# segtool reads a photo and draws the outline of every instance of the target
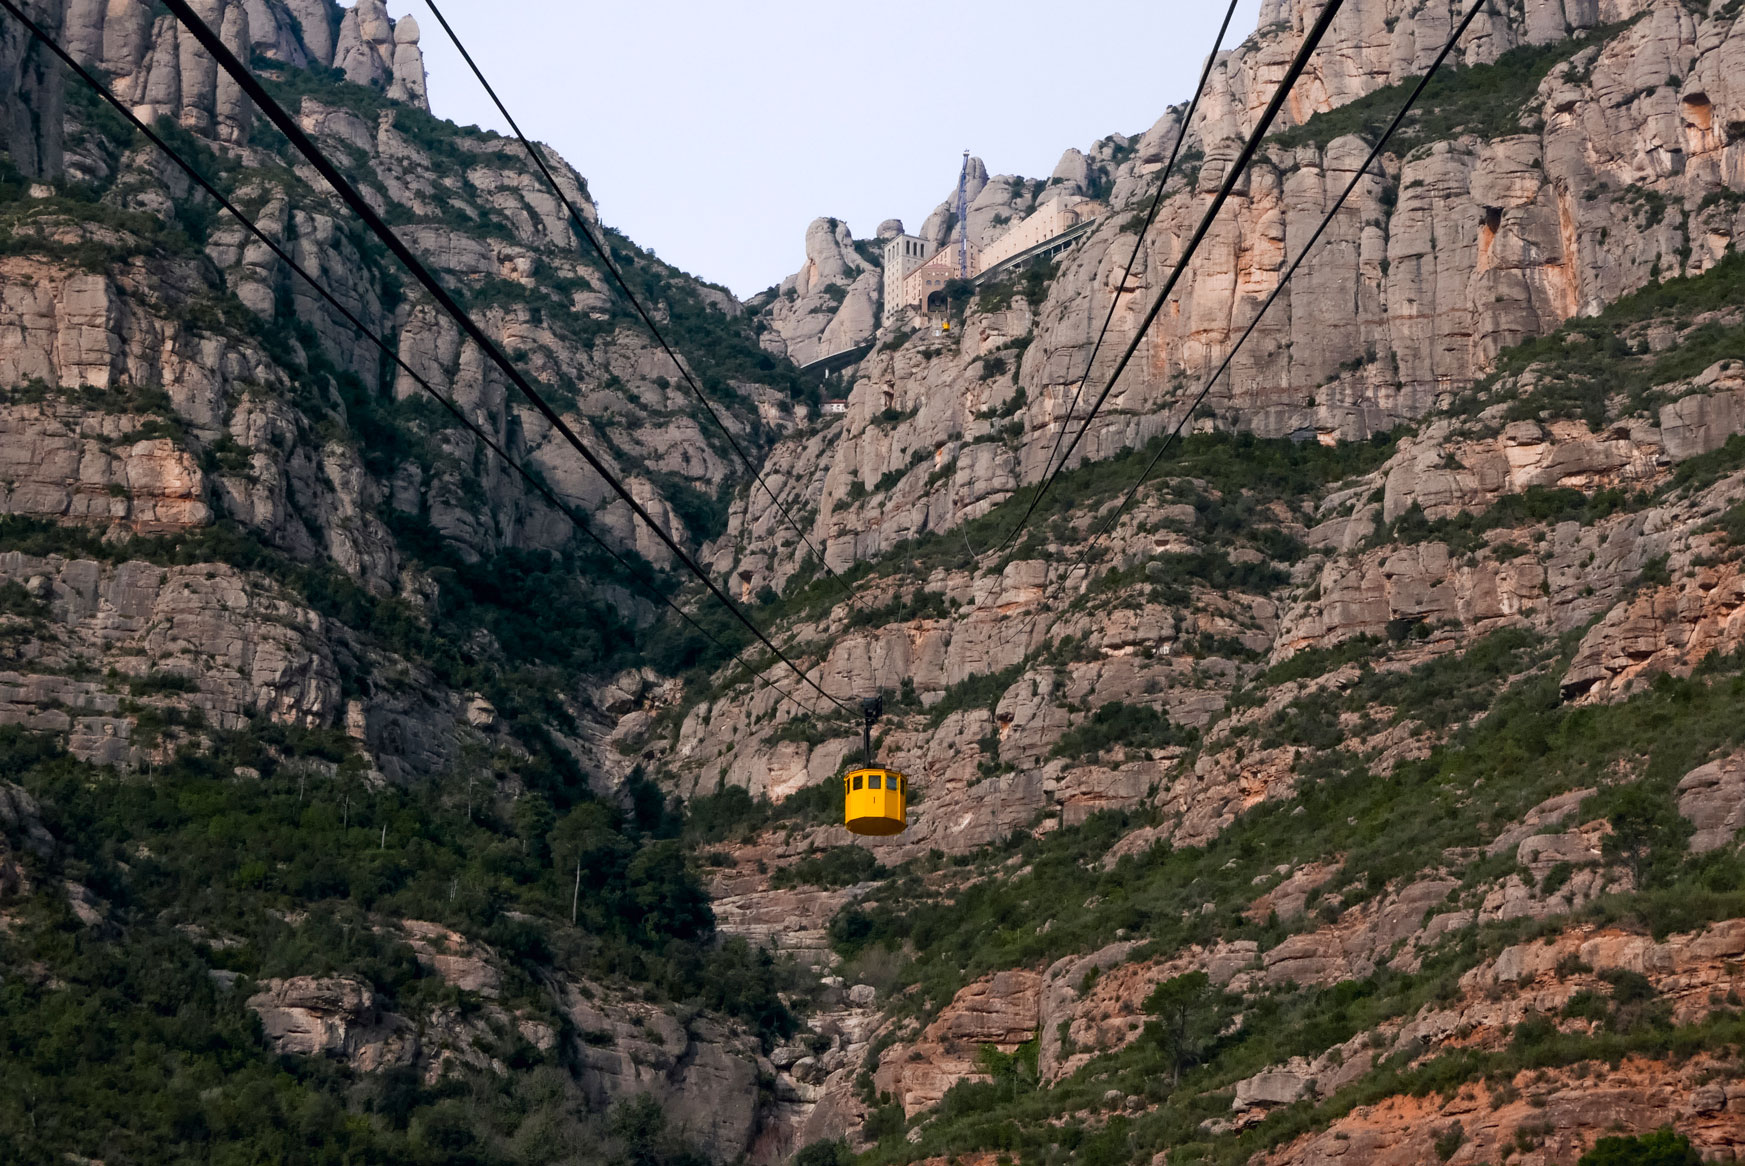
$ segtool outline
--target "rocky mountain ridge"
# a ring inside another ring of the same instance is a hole
[[[828,561],[817,563],[741,471],[510,144],[429,118],[413,29],[376,10],[255,1],[209,8],[313,133],[660,515],[834,697],[886,691],[878,753],[915,779],[909,831],[869,846],[837,825],[836,779],[860,728],[774,670],[760,687],[601,556],[233,225],[207,216],[164,167],[6,25],[0,53],[11,167],[0,182],[0,944],[9,967],[0,1025],[27,1055],[0,1067],[0,1097],[59,1097],[34,1123],[0,1101],[4,1126],[46,1153],[142,1162],[227,1143],[297,1162],[312,1113],[328,1146],[386,1161],[589,1162],[1252,1161],[1572,1161],[1602,1136],[1672,1125],[1709,1156],[1737,1152],[1741,776],[1745,405],[1739,228],[1738,3],[1525,3],[1480,19],[1453,73],[1181,443],[1079,575],[1066,575],[1202,372],[1221,355],[1398,93],[1451,28],[1453,5],[1353,2],[1142,357],[1015,548],[995,559],[1060,428],[1143,198],[1181,117],[1074,152],[1042,183],[978,172],[968,228],[981,241],[1052,192],[1107,199],[1114,213],[1056,264],[1018,272],[954,303],[950,334],[877,330],[877,252],[828,219],[808,231],[808,269],[745,306],[604,230],[609,250]],[[386,262],[147,4],[35,2],[34,10],[152,114],[400,353],[732,645],[733,627],[670,580],[660,548]],[[1291,0],[1223,59],[1116,328],[1130,327],[1316,6]],[[56,1035],[86,1027],[187,1066],[168,1089]],[[872,339],[834,419],[792,362]],[[920,230],[943,244],[959,226],[944,205]],[[43,1087],[66,1064],[92,1091]],[[579,174],[559,177],[598,227]]]
[[[1353,441],[1421,417],[1484,372],[1500,351],[1667,274],[1700,274],[1726,253],[1739,228],[1728,142],[1713,109],[1730,107],[1731,14],[1708,18],[1680,4],[1591,6],[1532,5],[1475,24],[1462,50],[1473,87],[1517,90],[1526,115],[1518,127],[1489,113],[1477,128],[1435,113],[1436,93],[1416,132],[1332,227],[1313,261],[1261,325],[1195,423],[1271,437],[1308,433]],[[1064,417],[1131,248],[1123,239],[1180,126],[1172,112],[1143,136],[1113,172],[1112,214],[1061,262],[1040,303],[1015,290],[983,292],[949,344],[889,331],[856,376],[849,414],[832,439],[794,437],[771,461],[819,502],[810,533],[838,569],[920,534],[953,528],[1038,479],[1061,428],[1083,421]],[[1177,421],[1169,406],[1215,365],[1368,146],[1345,129],[1381,123],[1400,96],[1392,90],[1450,27],[1419,11],[1408,21],[1377,3],[1345,10],[1334,25],[1338,43],[1364,49],[1319,54],[1281,131],[1196,260],[1205,274],[1187,279],[1075,456],[1096,461],[1141,444]],[[1313,4],[1269,10],[1257,35],[1218,64],[1187,146],[1195,167],[1173,183],[1089,381],[1098,388],[1222,175],[1216,159],[1231,155],[1270,94],[1262,61],[1283,60]],[[722,565],[781,543],[765,500],[747,498],[737,543],[718,552]],[[791,553],[772,567],[750,560],[753,577],[783,581],[799,560]],[[1007,408],[1023,428],[1010,436],[976,423]],[[831,257],[812,254],[827,236],[815,225],[808,237],[809,269]],[[923,481],[952,466],[947,497]],[[1328,113],[1356,102],[1363,111],[1340,122]],[[901,417],[891,425],[869,424],[888,409]],[[828,236],[840,256],[845,227]],[[873,339],[856,324],[837,333]]]

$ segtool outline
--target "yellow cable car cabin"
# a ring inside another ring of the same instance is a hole
[[[908,778],[898,771],[873,765],[872,727],[883,712],[882,697],[876,696],[862,700],[863,714],[864,767],[850,770],[844,777],[845,826],[854,834],[869,836],[890,836],[906,830],[906,805],[910,790]]]
[[[845,808],[845,825],[852,832],[859,835],[886,836],[898,834],[906,828],[907,779],[900,771],[878,768],[863,768],[850,771],[844,776]]]

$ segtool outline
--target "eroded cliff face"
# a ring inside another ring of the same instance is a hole
[[[1478,18],[1459,54],[1470,65],[1493,65],[1475,84],[1519,87],[1523,107],[1466,133],[1421,127],[1363,183],[1207,401],[1195,427],[1354,441],[1421,417],[1491,368],[1498,352],[1667,275],[1701,273],[1726,253],[1739,228],[1740,150],[1723,127],[1733,124],[1734,13],[1662,4],[1532,5]],[[1313,7],[1299,3],[1271,10],[1259,33],[1219,62],[1156,225],[1140,249],[1130,284],[1118,290],[1140,214],[1180,124],[1169,114],[1112,167],[1111,214],[1062,258],[1051,281],[982,293],[950,342],[882,333],[885,344],[855,372],[848,416],[828,437],[796,437],[773,452],[771,461],[818,502],[810,533],[836,568],[886,552],[909,536],[954,528],[1040,477],[1063,429],[1075,433],[1215,190]],[[1102,460],[1171,428],[1368,151],[1360,137],[1303,123],[1415,74],[1448,34],[1449,14],[1365,3],[1346,7],[1287,110],[1287,129],[1248,173],[1073,457],[1075,462]],[[766,497],[743,504],[717,561],[781,583],[801,556],[774,537]],[[1086,364],[1115,292],[1122,299],[1094,369]],[[1366,117],[1380,127],[1399,98],[1389,92]],[[1065,415],[1087,374],[1087,394],[1072,420]]]
[[[1253,651],[1276,663],[1297,652],[1410,632],[1432,653],[1506,627],[1559,636],[1603,616],[1567,669],[1565,692],[1592,701],[1661,671],[1682,672],[1737,641],[1736,589],[1707,523],[1738,500],[1736,482],[1668,492],[1738,431],[1739,362],[1727,357],[1657,380],[1662,355],[1739,326],[1731,307],[1632,318],[1617,327],[1641,387],[1580,417],[1530,403],[1564,372],[1517,361],[1488,379],[1500,352],[1676,273],[1700,276],[1728,252],[1738,206],[1737,145],[1684,130],[1726,88],[1716,73],[1737,49],[1736,13],[1661,4],[1567,13],[1536,9],[1475,26],[1465,59],[1481,66],[1520,46],[1546,46],[1522,88],[1522,121],[1493,137],[1421,138],[1372,181],[1250,343],[1215,410],[1189,427],[1209,439],[1228,430],[1336,446],[1424,418],[1376,467],[1310,499],[1189,479],[1140,496],[1086,576],[1062,577],[1093,525],[1071,507],[1004,561],[983,558],[1017,518],[1007,501],[1039,476],[1107,302],[1107,282],[1131,245],[1112,221],[1063,257],[1058,275],[982,292],[950,336],[887,334],[854,373],[847,414],[800,430],[773,448],[764,472],[778,493],[816,501],[800,513],[831,569],[874,564],[849,601],[827,581],[814,582],[790,643],[819,646],[814,678],[839,697],[907,685],[921,709],[952,709],[892,725],[885,752],[930,776],[928,802],[898,845],[903,856],[982,845],[1024,822],[1147,803],[1170,806],[1201,840],[1241,807],[1290,787],[1291,754],[1237,761],[1200,750],[1182,776],[1167,748],[1134,751],[1108,765],[1076,766],[1053,753],[1063,732],[1102,703],[1145,703],[1188,728],[1216,722],[1245,673],[1231,656]],[[1222,353],[1301,237],[1366,147],[1351,135],[1315,146],[1313,115],[1402,78],[1448,26],[1357,5],[1292,115],[1308,144],[1272,148],[1221,223],[1086,440],[1081,457],[1102,460],[1175,424],[1169,405]],[[648,759],[671,765],[681,793],[709,792],[721,781],[778,798],[827,778],[853,747],[849,726],[795,734],[792,708],[768,691],[701,703]],[[791,583],[808,552],[759,493],[740,496],[712,560],[746,595]],[[1292,44],[1282,8],[1218,68],[1196,142],[1234,141],[1267,93],[1256,64]],[[1656,502],[1570,523],[1500,520],[1471,546],[1397,529],[1403,518],[1438,523],[1557,491],[1655,495]],[[1276,584],[1234,589],[1209,581],[1188,600],[1124,580],[1114,593],[1089,578],[1155,560],[1152,579],[1216,545],[1234,567],[1271,567]],[[1212,160],[1168,199],[1123,310],[1137,312],[1219,179]],[[952,691],[998,674],[998,691],[962,710]],[[1374,739],[1391,759],[1422,754],[1398,727]],[[1233,504],[1252,508],[1251,529],[1224,538],[1220,511]],[[1168,124],[1124,166],[1155,173]],[[1644,567],[1664,562],[1672,580],[1653,596],[1637,593]],[[620,722],[628,751],[650,727],[653,709]],[[1279,407],[1265,384],[1296,385],[1304,404]],[[931,608],[923,618],[879,624],[905,606]],[[1267,543],[1299,540],[1305,552],[1280,559]],[[1256,239],[1261,222],[1275,245],[1264,263]],[[1122,348],[1121,314],[1101,362]]]
[[[614,839],[631,760],[610,748],[606,661],[651,632],[659,596],[618,568],[252,236],[210,207],[162,157],[131,135],[9,19],[0,22],[0,90],[6,97],[0,200],[0,718],[8,777],[43,759],[102,781],[176,782],[207,765],[242,822],[283,789],[348,830],[368,806],[406,796],[440,809],[457,789],[462,822],[555,800],[532,774],[556,772],[560,806],[599,799]],[[755,1024],[583,974],[528,979],[520,947],[501,954],[476,926],[373,909],[348,918],[339,933],[399,954],[391,975],[319,932],[346,896],[323,874],[262,915],[252,896],[288,864],[259,858],[238,881],[239,913],[182,902],[142,920],[136,872],[155,858],[141,843],[107,881],[89,865],[107,863],[67,821],[67,790],[44,810],[29,789],[0,782],[0,946],[23,949],[43,918],[67,915],[95,952],[153,940],[210,956],[218,1013],[243,1009],[260,1018],[259,1053],[335,1061],[371,1092],[403,1079],[434,1090],[468,1078],[509,1090],[537,1067],[570,1129],[645,1096],[666,1112],[670,1137],[721,1161],[741,1156],[763,1135],[776,1074]],[[380,0],[217,0],[195,6],[333,156],[675,538],[694,547],[715,525],[714,501],[745,469],[587,252],[573,221],[517,147],[430,118],[416,21],[390,19]],[[666,548],[429,303],[411,295],[377,246],[323,193],[175,19],[147,2],[35,0],[30,12],[144,120],[165,124],[187,155],[403,360],[541,479],[605,541],[664,579]],[[667,267],[599,223],[582,177],[548,152],[563,188],[655,313],[736,438],[752,451],[793,423],[793,368],[764,354],[731,295]],[[381,862],[401,872],[420,868],[412,812],[370,827]],[[57,1000],[72,970],[30,960],[23,990]],[[283,929],[293,953],[268,969],[255,960],[262,918]],[[473,876],[452,875],[433,912],[471,892]]]
[[[1449,85],[1347,210],[1148,488],[1115,520],[1114,504],[1248,318],[1367,148],[1363,135],[1447,36],[1454,5],[1354,2],[1029,532],[996,557],[1061,431],[1143,206],[1183,115],[1067,153],[1045,181],[972,171],[967,223],[942,204],[917,232],[983,243],[1052,196],[1105,201],[1108,216],[1056,264],[981,289],[947,333],[878,324],[879,251],[830,218],[811,225],[803,271],[745,307],[607,234],[614,259],[651,297],[694,372],[827,560],[816,564],[761,491],[738,490],[722,529],[708,502],[740,472],[667,361],[632,324],[557,203],[507,143],[429,120],[415,26],[372,3],[214,2],[208,16],[298,94],[296,112],[679,539],[691,544],[830,695],[887,694],[877,751],[915,780],[908,831],[871,845],[837,825],[835,778],[859,750],[859,726],[776,671],[762,687],[653,635],[655,602],[581,548],[571,527],[233,224],[200,221],[181,182],[69,94],[22,40],[0,39],[9,153],[0,296],[0,722],[56,742],[118,787],[258,739],[258,754],[208,779],[290,803],[287,831],[326,825],[394,891],[329,928],[317,874],[275,897],[258,934],[164,913],[274,1055],[331,1059],[371,1098],[397,1083],[545,1091],[579,1114],[665,1107],[669,1129],[717,1160],[777,1161],[823,1139],[927,1162],[1019,1152],[1056,1163],[1103,1137],[1114,1160],[1147,1160],[1191,1142],[1270,1161],[1572,1159],[1603,1134],[1674,1124],[1708,1154],[1738,1150],[1739,829],[1745,818],[1738,668],[1745,627],[1745,316],[1741,316],[1738,4],[1529,2],[1479,19]],[[419,371],[621,547],[664,569],[664,549],[277,151],[222,81],[147,4],[37,4],[78,55],[210,147],[240,202]],[[80,823],[3,770],[0,783],[0,944],[46,910],[96,944],[148,927],[128,889],[158,869],[144,844],[116,847],[92,877]],[[1089,385],[1110,371],[1316,7],[1278,0],[1214,78]],[[871,342],[837,418],[796,407],[796,364]],[[661,915],[706,895],[710,924],[648,947]],[[586,923],[626,869],[640,877],[618,931]],[[288,876],[282,855],[230,873],[238,895]],[[583,809],[554,826],[540,784],[556,772]],[[440,848],[475,828],[490,837],[466,859]],[[567,191],[596,222],[580,175],[559,167]],[[339,68],[349,88],[296,71]],[[239,828],[214,811],[208,842]]]
[[[1297,96],[1020,546],[993,555],[1044,468],[1134,238],[1131,225],[1179,125],[1180,112],[1078,159],[1112,214],[1050,268],[985,287],[938,330],[842,328],[874,348],[847,376],[847,414],[802,426],[772,449],[764,471],[826,553],[820,565],[761,497],[740,496],[711,560],[766,612],[817,682],[841,700],[886,691],[881,757],[917,779],[908,831],[893,840],[856,840],[807,803],[857,754],[856,726],[821,702],[804,712],[769,690],[637,697],[613,733],[620,747],[694,801],[735,786],[778,804],[775,826],[748,825],[714,876],[724,927],[845,975],[879,981],[880,1016],[798,1096],[811,1109],[786,1146],[837,1134],[888,1153],[900,1131],[917,1159],[989,1144],[981,1113],[1039,1112],[1143,1158],[1192,1136],[1306,1163],[1366,1148],[1380,1159],[1484,1161],[1503,1152],[1572,1157],[1607,1133],[1674,1124],[1705,1152],[1731,1153],[1741,1128],[1725,1092],[1740,1068],[1725,1052],[1696,1073],[1648,1053],[1620,1065],[1573,1052],[1539,1075],[1511,1067],[1548,1016],[1553,1040],[1631,1030],[1631,990],[1667,1009],[1654,1024],[1709,1034],[1731,1024],[1723,907],[1688,934],[1644,936],[1626,907],[1664,885],[1613,799],[1646,782],[1690,855],[1737,854],[1737,738],[1719,731],[1670,774],[1597,729],[1591,765],[1537,739],[1502,742],[1510,717],[1595,727],[1688,691],[1726,709],[1745,629],[1737,562],[1745,531],[1736,245],[1742,189],[1730,66],[1742,42],[1732,5],[1519,5],[1479,19],[1454,84],[1520,94],[1501,118],[1460,96],[1437,97],[1333,226],[1160,471],[1077,575],[1066,572],[1147,459],[1127,452],[1171,428],[1367,150],[1371,134],[1451,28],[1451,11],[1354,5]],[[1158,1071],[1160,987],[1199,974],[1230,1002],[1225,1037],[1249,1040],[1240,1018],[1403,979],[1423,984],[1455,967],[1441,994],[1271,1063],[1208,1069],[1196,1096],[1216,1095],[1227,1115],[1190,1121]],[[1214,71],[1214,84],[1089,384],[1093,395],[1172,264],[1315,6],[1279,4]],[[789,305],[757,303],[773,346],[803,313],[813,338],[833,326],[835,301],[807,280],[830,264],[867,281],[846,228],[815,223]],[[1411,834],[1409,814],[1329,792],[1368,783],[1452,807],[1461,822],[1390,867],[1384,839],[1365,834],[1363,874],[1350,865],[1365,822]],[[988,175],[971,168],[972,239],[1050,188]],[[1433,1105],[1371,1099],[1480,1052],[1496,1066]],[[1267,1117],[1293,1105],[1328,1105],[1327,1135],[1267,1142]],[[812,871],[847,845],[870,847],[880,866],[848,883]],[[1520,781],[1490,766],[1468,787],[1463,750],[1520,750]],[[1545,938],[1544,968],[1493,975],[1534,947],[1499,941],[1524,929]],[[1576,1098],[1597,1081],[1618,1101],[1604,1124]],[[1069,853],[1084,891],[1046,881]],[[1000,1145],[1068,1149],[1046,1132]],[[1004,1103],[1032,1083],[1061,1100]],[[919,233],[948,243],[945,207]],[[1278,823],[1304,815],[1309,844]]]
[[[775,1071],[746,1033],[703,1016],[678,1020],[667,1012],[594,983],[578,981],[554,984],[551,1007],[506,1006],[498,1001],[503,978],[498,954],[444,927],[419,920],[399,920],[390,930],[435,977],[478,1007],[439,1008],[410,1017],[386,1008],[370,985],[355,978],[304,976],[261,981],[246,1006],[259,1017],[265,1038],[278,1053],[339,1060],[363,1075],[408,1068],[433,1088],[447,1077],[473,1072],[506,1077],[520,1041],[541,1054],[556,1053],[560,1043],[586,1100],[600,1107],[644,1095],[659,1102],[673,1126],[714,1158],[729,1158],[744,1152],[758,1130],[761,1105],[756,1075]]]
[[[439,587],[401,551],[405,526],[426,526],[462,561],[477,563],[505,553],[568,553],[576,529],[464,430],[434,420],[421,390],[261,245],[228,219],[182,224],[177,215],[199,201],[162,159],[83,112],[58,121],[68,79],[41,64],[42,49],[19,42],[8,92],[36,104],[38,139],[11,152],[25,170],[65,154],[66,177],[107,192],[98,205],[57,197],[43,185],[10,206],[0,291],[0,374],[11,388],[0,412],[0,513],[108,534],[172,539],[231,529],[292,561],[339,572],[379,599],[427,610]],[[379,2],[341,10],[326,4],[217,3],[204,15],[242,52],[285,64],[290,79],[303,67],[336,67],[358,88],[299,99],[304,127],[346,161],[377,206],[403,219],[406,239],[475,300],[477,318],[549,385],[578,427],[606,434],[603,455],[675,537],[693,539],[672,497],[706,520],[707,498],[739,471],[719,433],[703,431],[673,365],[639,332],[584,257],[573,223],[524,158],[497,139],[438,130],[425,115],[416,23],[389,21]],[[101,70],[143,118],[169,117],[222,151],[237,201],[344,304],[390,338],[401,358],[583,513],[604,538],[660,567],[669,553],[564,445],[431,305],[406,299],[360,234],[307,188],[268,138],[250,138],[247,109],[167,16],[152,17],[146,4],[75,4],[37,12],[76,57]],[[743,443],[790,422],[786,395],[763,385],[711,383],[735,399],[718,409]],[[346,705],[330,693],[286,702],[259,688],[235,698],[233,713],[256,710],[330,729],[345,724]],[[442,692],[416,702],[445,712],[411,734],[426,741],[467,735],[466,693]],[[731,319],[739,307],[718,290],[686,280],[669,285],[685,304],[658,308]],[[632,624],[647,624],[654,603],[602,578],[598,589]],[[371,449],[358,433],[414,418],[396,450]],[[581,178],[558,161],[560,181],[598,227]],[[71,555],[62,566],[32,565],[27,573],[101,572]],[[588,686],[576,679],[569,696],[585,708]],[[121,761],[127,749],[112,739],[102,758]],[[643,274],[657,284],[674,273],[653,264]],[[368,696],[351,721],[374,723]],[[653,263],[620,246],[618,263]],[[130,593],[122,612],[153,603]],[[194,246],[174,226],[205,238]]]

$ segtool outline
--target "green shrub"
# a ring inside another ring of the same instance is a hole
[[[770,879],[771,887],[788,888],[806,885],[834,888],[850,886],[880,877],[883,868],[872,851],[860,846],[844,845],[829,848],[774,872]]]
[[[1565,1018],[1586,1019],[1604,1021],[1610,1014],[1610,1007],[1605,997],[1588,989],[1581,989],[1571,996],[1560,1011],[1560,1015]]]
[[[44,601],[36,598],[21,584],[11,579],[0,583],[0,615],[9,615],[32,619],[41,619],[49,613],[49,605]]]
[[[827,715],[822,717],[800,714],[783,723],[770,737],[771,742],[800,742],[815,747],[829,741],[858,736],[857,728]]]
[[[1717,520],[1716,527],[1724,536],[1730,545],[1737,547],[1745,547],[1745,502],[1741,502],[1730,508]]]
[[[1655,999],[1657,994],[1650,980],[1640,973],[1624,968],[1610,968],[1599,973],[1599,978],[1612,986],[1612,1000],[1614,1004],[1623,1005],[1645,1002]]]
[[[1100,707],[1087,719],[1064,733],[1049,756],[1073,758],[1091,757],[1114,745],[1136,750],[1166,747],[1193,739],[1193,730],[1180,730],[1171,724],[1165,712],[1152,706],[1113,701]]]
[[[1312,648],[1301,650],[1267,670],[1251,693],[1257,694],[1269,688],[1291,681],[1313,679],[1334,671],[1348,664],[1367,662],[1378,654],[1382,641],[1368,635],[1345,640],[1330,648]]]
[[[852,629],[867,627],[885,627],[893,624],[949,617],[950,609],[946,596],[939,592],[916,588],[904,595],[897,595],[880,607],[852,606],[848,612],[846,627]]]
[[[1024,673],[1024,664],[1018,663],[994,673],[979,674],[947,687],[940,701],[933,706],[930,712],[932,724],[938,725],[954,712],[976,708],[992,710],[1004,694]]]
[[[1733,434],[1720,448],[1687,460],[1679,464],[1674,471],[1674,485],[1688,492],[1703,488],[1745,465],[1745,434]],[[1736,544],[1745,540],[1733,539]],[[1738,529],[1729,525],[1728,530]]]
[[[1372,547],[1392,543],[1414,544],[1427,541],[1439,541],[1446,544],[1455,557],[1477,552],[1489,545],[1483,535],[1495,530],[1573,521],[1588,526],[1619,513],[1638,511],[1653,501],[1647,493],[1632,494],[1620,488],[1605,489],[1590,495],[1576,489],[1533,486],[1518,494],[1505,494],[1480,514],[1466,511],[1451,517],[1430,521],[1416,502],[1369,539]],[[1518,557],[1519,547],[1506,557]]]
[[[1586,36],[1549,45],[1523,46],[1505,52],[1489,65],[1445,67],[1430,82],[1409,119],[1394,136],[1393,148],[1400,153],[1413,144],[1445,140],[1464,133],[1486,140],[1520,132],[1520,113],[1551,69],[1585,47],[1608,40],[1627,26],[1622,23],[1593,30]],[[1309,118],[1303,124],[1274,133],[1270,140],[1279,146],[1324,145],[1341,136],[1355,133],[1373,142],[1394,116],[1419,79],[1411,77]]]
[[[128,684],[130,694],[135,697],[171,693],[190,693],[198,691],[198,685],[195,677],[182,674],[154,671],[144,676],[132,678]]]
[[[862,1133],[865,1138],[876,1143],[902,1134],[906,1126],[906,1115],[903,1106],[899,1103],[886,1103],[873,1108],[868,1114],[862,1125]]]
[[[1686,1136],[1677,1133],[1669,1126],[1646,1135],[1601,1138],[1592,1149],[1578,1160],[1577,1166],[1700,1166],[1704,1159]]]
[[[814,1141],[801,1149],[791,1159],[791,1166],[851,1166],[855,1158],[844,1139],[840,1139]]]
[[[1687,327],[1701,314],[1725,309],[1745,296],[1745,256],[1734,252],[1700,275],[1657,281],[1610,304],[1598,316],[1574,318],[1547,335],[1517,345],[1499,354],[1496,370],[1464,398],[1472,410],[1503,401],[1507,420],[1579,417],[1598,432],[1611,416],[1611,403],[1622,399],[1621,415],[1653,408],[1659,399],[1652,390],[1693,376],[1715,362],[1736,357],[1745,349],[1745,326],[1730,326],[1712,321],[1689,331],[1674,348],[1657,354],[1624,339],[1631,326],[1654,320]],[[1675,484],[1705,483],[1736,466],[1745,455],[1745,440],[1735,438],[1739,445],[1682,462],[1674,471]],[[1513,396],[1498,395],[1505,380],[1519,375],[1533,367],[1534,386]]]

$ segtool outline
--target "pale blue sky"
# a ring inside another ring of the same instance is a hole
[[[606,221],[676,265],[747,297],[800,267],[805,226],[815,217],[833,214],[864,238],[885,218],[897,217],[914,229],[954,184],[963,148],[982,156],[991,172],[1046,176],[1069,145],[1082,148],[1110,132],[1139,133],[1190,93],[1225,6],[1217,0],[1073,0],[1069,2],[868,0],[657,0],[580,4],[558,0],[437,0],[525,131],[554,146],[587,178]],[[504,129],[422,0],[388,0],[391,14],[419,17],[435,113],[459,122]],[[1240,42],[1256,25],[1259,0],[1242,0],[1226,46]]]

